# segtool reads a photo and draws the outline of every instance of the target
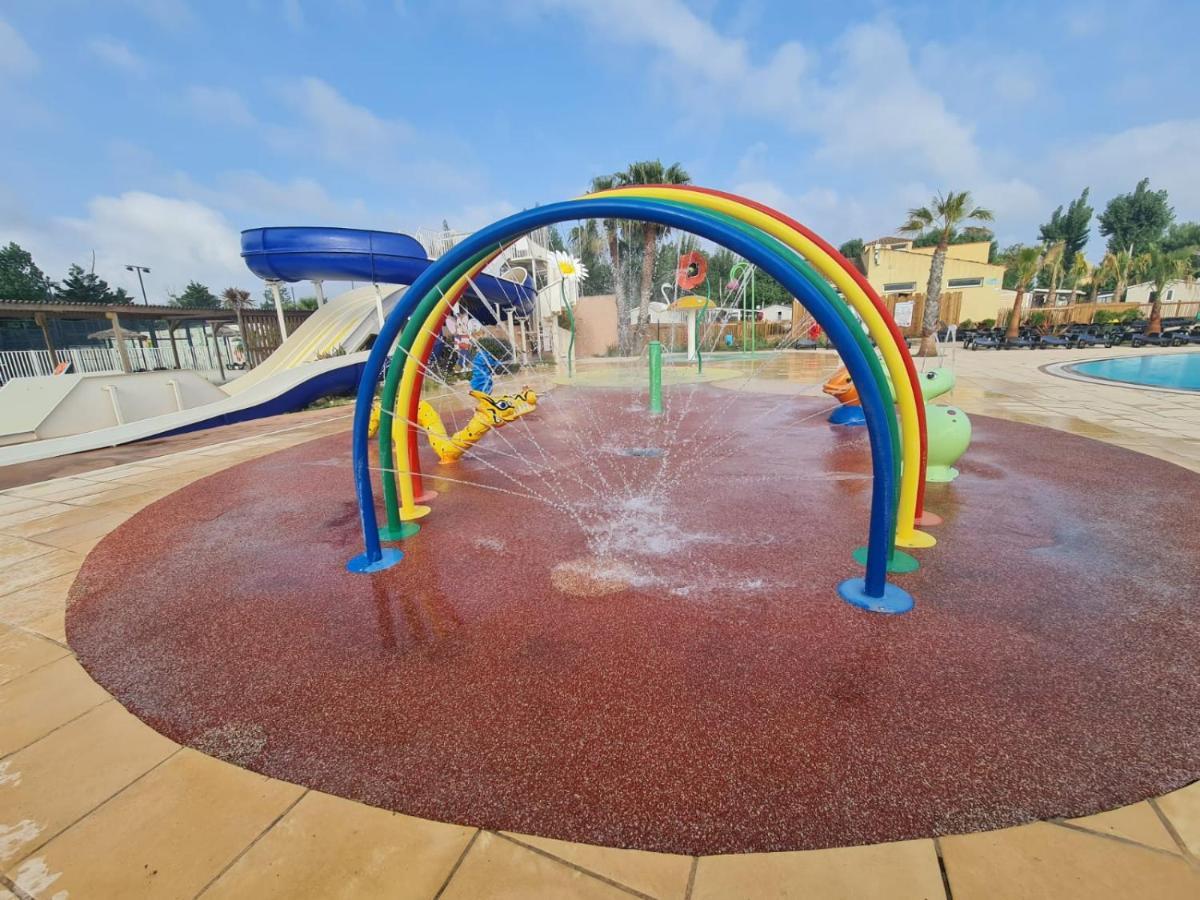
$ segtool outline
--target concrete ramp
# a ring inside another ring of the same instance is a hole
[[[172,370],[129,374],[93,373],[13,379],[0,388],[0,410],[4,411],[0,428],[0,446],[66,436],[160,416],[225,399],[226,393],[192,370]]]
[[[359,352],[378,332],[380,303],[386,316],[406,290],[406,285],[371,285],[346,291],[318,309],[259,366],[220,388],[212,385],[195,373],[179,370],[133,374],[67,375],[12,379],[0,391],[0,465],[40,459],[299,410],[320,397],[355,391],[367,353]]]
[[[44,459],[176,434],[299,410],[323,396],[351,392],[357,387],[368,353],[362,352],[316,361],[285,370],[235,395],[181,411],[77,434],[0,447],[0,466]],[[108,376],[117,379],[137,376]]]

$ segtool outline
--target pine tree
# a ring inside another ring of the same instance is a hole
[[[1061,205],[1053,212],[1049,221],[1040,226],[1040,240],[1050,246],[1061,241],[1064,246],[1062,261],[1065,270],[1069,271],[1073,268],[1075,256],[1083,250],[1088,240],[1093,209],[1088,203],[1089,188],[1085,188],[1077,199],[1070,202],[1065,213]]]
[[[1143,253],[1159,243],[1174,219],[1174,210],[1169,204],[1166,190],[1150,191],[1148,178],[1143,178],[1132,193],[1122,194],[1111,199],[1098,219],[1100,233],[1108,238],[1108,250],[1114,253],[1122,251],[1138,254]]]
[[[113,293],[107,283],[93,272],[85,272],[81,266],[73,263],[69,268],[68,273],[61,283],[56,293],[57,299],[65,302],[104,305],[126,303],[130,302],[130,297],[122,288]]]
[[[34,302],[48,300],[51,296],[53,284],[35,264],[30,253],[11,241],[6,247],[0,249],[0,299]]]
[[[183,291],[179,295],[171,294],[171,301],[170,305],[185,308],[220,308],[220,302],[207,286],[193,280],[189,282]]]

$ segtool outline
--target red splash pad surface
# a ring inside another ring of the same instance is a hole
[[[975,417],[975,440],[955,485],[929,487],[929,506],[946,517],[937,549],[920,552],[922,571],[897,580],[918,599],[915,612],[897,618],[864,613],[836,599],[837,582],[858,573],[848,554],[865,536],[869,468],[865,434],[824,425],[823,402],[679,387],[663,420],[649,421],[626,392],[557,391],[535,415],[483,440],[480,458],[428,470],[553,502],[443,481],[434,512],[398,567],[372,576],[347,574],[343,563],[360,549],[345,435],[322,439],[219,473],[180,491],[133,517],[92,552],[72,591],[68,637],[90,673],[146,722],[171,737],[264,773],[414,815],[587,842],[691,853],[781,850],[874,842],[998,827],[1038,818],[1087,814],[1176,788],[1200,775],[1200,637],[1193,594],[1200,572],[1194,548],[1200,479],[1179,467],[1054,431]]]

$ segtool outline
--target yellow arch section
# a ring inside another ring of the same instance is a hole
[[[666,188],[631,186],[586,196],[630,196],[671,201],[710,208],[758,228],[776,238],[808,260],[819,272],[836,286],[867,327],[869,334],[881,351],[886,369],[893,383],[901,421],[902,462],[896,544],[903,547],[931,547],[937,542],[933,536],[915,529],[916,502],[920,475],[920,440],[914,388],[893,337],[882,316],[860,286],[821,248],[801,233],[782,222],[758,210],[725,198],[700,192],[680,192]]]
[[[931,547],[937,543],[934,537],[915,528],[916,502],[919,478],[920,442],[914,389],[892,335],[881,315],[864,291],[827,253],[801,233],[763,212],[722,197],[696,192],[681,193],[665,188],[635,186],[586,195],[590,197],[625,195],[697,205],[717,211],[764,231],[799,253],[839,289],[849,304],[862,319],[883,357],[885,366],[893,383],[901,421],[902,461],[896,545],[909,548]],[[423,358],[426,345],[434,338],[428,324],[449,307],[449,298],[458,296],[494,257],[490,257],[457,282],[440,300],[422,326],[409,359],[405,360],[397,401],[398,409],[409,409],[418,369],[415,359]],[[416,506],[410,476],[400,478],[401,519],[422,517],[429,509]],[[413,471],[412,461],[408,456],[407,442],[399,442],[404,445],[396,449],[405,463],[403,472]]]
[[[440,298],[423,323],[413,344],[409,357],[405,359],[397,394],[396,409],[405,410],[405,418],[410,407],[420,366],[417,361],[424,358],[426,350],[436,336],[430,327],[430,322],[439,321],[444,312],[449,311],[451,298],[457,298],[494,258],[500,254],[496,253],[486,258],[454,283],[450,290]],[[398,485],[400,497],[400,517],[402,521],[411,521],[422,517],[429,512],[429,507],[416,505],[411,473],[414,471],[414,460],[410,459],[408,440],[397,442],[395,449],[398,471]],[[408,422],[406,427],[413,428],[413,423]]]

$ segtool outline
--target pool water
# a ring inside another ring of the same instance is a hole
[[[1071,371],[1091,377],[1134,384],[1185,390],[1200,391],[1200,352],[1184,352],[1098,360],[1076,364],[1069,367]]]

